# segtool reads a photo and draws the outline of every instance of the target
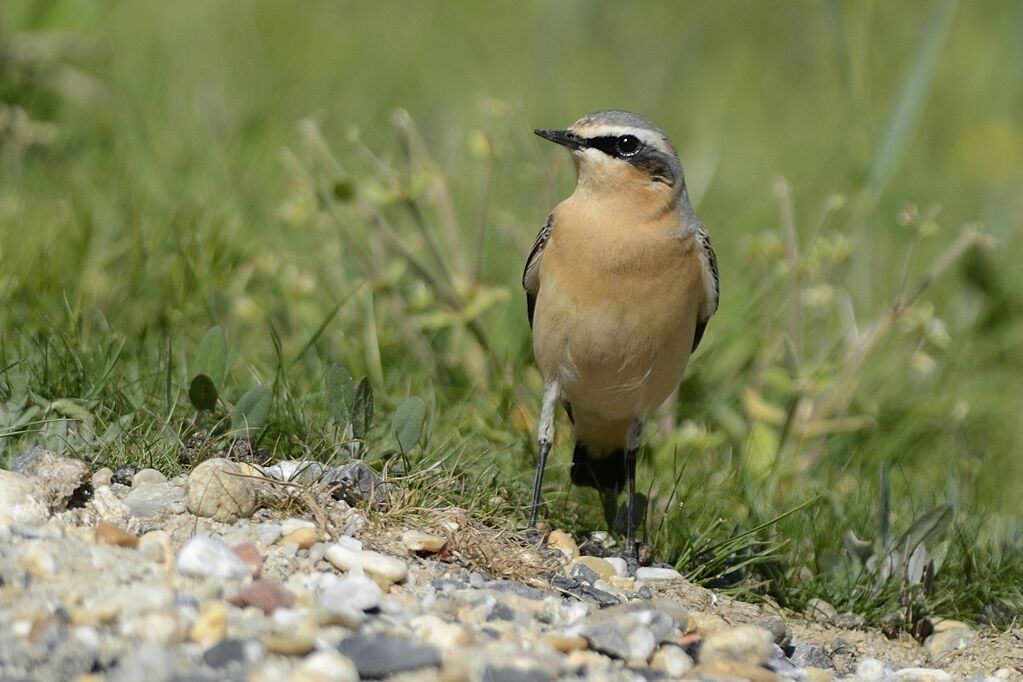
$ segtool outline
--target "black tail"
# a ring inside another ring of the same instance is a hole
[[[598,459],[591,457],[584,443],[577,442],[574,449],[573,462],[571,469],[571,482],[576,485],[592,487],[601,490],[621,490],[625,487],[627,480],[627,473],[624,450],[616,450]]]
[[[591,457],[584,444],[577,442],[575,446],[571,476],[572,484],[596,488],[600,495],[605,519],[609,530],[623,534],[627,533],[626,507],[619,508],[619,493],[627,488],[628,474],[624,450],[618,450],[598,459]],[[636,492],[636,524],[642,527],[646,509],[646,495]]]

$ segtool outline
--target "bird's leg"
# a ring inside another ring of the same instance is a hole
[[[626,435],[625,458],[628,490],[627,511],[627,532],[625,557],[630,573],[634,574],[639,565],[639,553],[635,535],[636,505],[636,471],[638,451],[642,441],[643,423],[637,420],[630,427]]]
[[[532,530],[536,528],[539,510],[543,476],[547,459],[553,443],[555,434],[554,419],[560,388],[556,380],[545,385],[538,428],[538,459],[528,529]]]

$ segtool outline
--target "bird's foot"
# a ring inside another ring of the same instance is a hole
[[[634,543],[627,547],[623,557],[626,563],[627,574],[632,577],[635,577],[640,564],[638,543]]]

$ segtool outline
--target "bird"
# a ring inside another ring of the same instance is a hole
[[[575,439],[571,476],[572,483],[596,488],[603,498],[609,525],[613,523],[622,486],[627,485],[626,558],[638,566],[636,468],[646,418],[680,385],[690,356],[700,344],[710,317],[717,311],[720,289],[717,258],[707,229],[693,210],[677,149],[665,131],[650,119],[623,110],[603,110],[587,114],[566,129],[535,129],[535,135],[569,149],[577,174],[574,192],[554,208],[536,237],[522,275],[535,359],[544,383],[537,433],[538,456],[528,530],[536,533],[544,471],[554,441],[556,410],[563,403],[572,423]]]

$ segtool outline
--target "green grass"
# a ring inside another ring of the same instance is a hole
[[[797,608],[815,596],[878,621],[897,611],[910,627],[919,613],[1008,622],[1022,612],[1023,370],[1019,251],[1023,244],[1023,55],[1016,39],[1023,16],[1016,2],[740,2],[627,6],[616,3],[431,3],[111,2],[7,0],[0,16],[0,464],[39,442],[107,466],[131,461],[176,472],[184,441],[200,426],[226,444],[242,395],[261,384],[272,389],[272,408],[254,436],[275,457],[339,460],[348,454],[346,419],[325,387],[329,368],[337,363],[372,386],[376,410],[363,456],[411,469],[426,504],[460,504],[509,527],[523,524],[534,460],[531,432],[540,397],[518,278],[536,229],[573,182],[569,160],[531,135],[534,127],[564,126],[587,111],[616,105],[649,115],[670,131],[682,151],[689,186],[719,251],[723,298],[671,415],[678,427],[652,433],[640,476],[650,498],[648,540],[699,580]],[[851,557],[848,533],[869,541],[881,558],[926,510],[951,504],[952,518],[923,542],[938,571],[926,589]],[[603,525],[594,496],[568,486],[569,424],[563,419],[546,490],[548,522],[580,534]],[[201,339],[215,325],[224,330],[229,350],[216,408],[197,415],[188,398]],[[401,453],[390,420],[410,394],[427,402],[423,443]],[[461,477],[462,486],[431,486],[430,466]]]

